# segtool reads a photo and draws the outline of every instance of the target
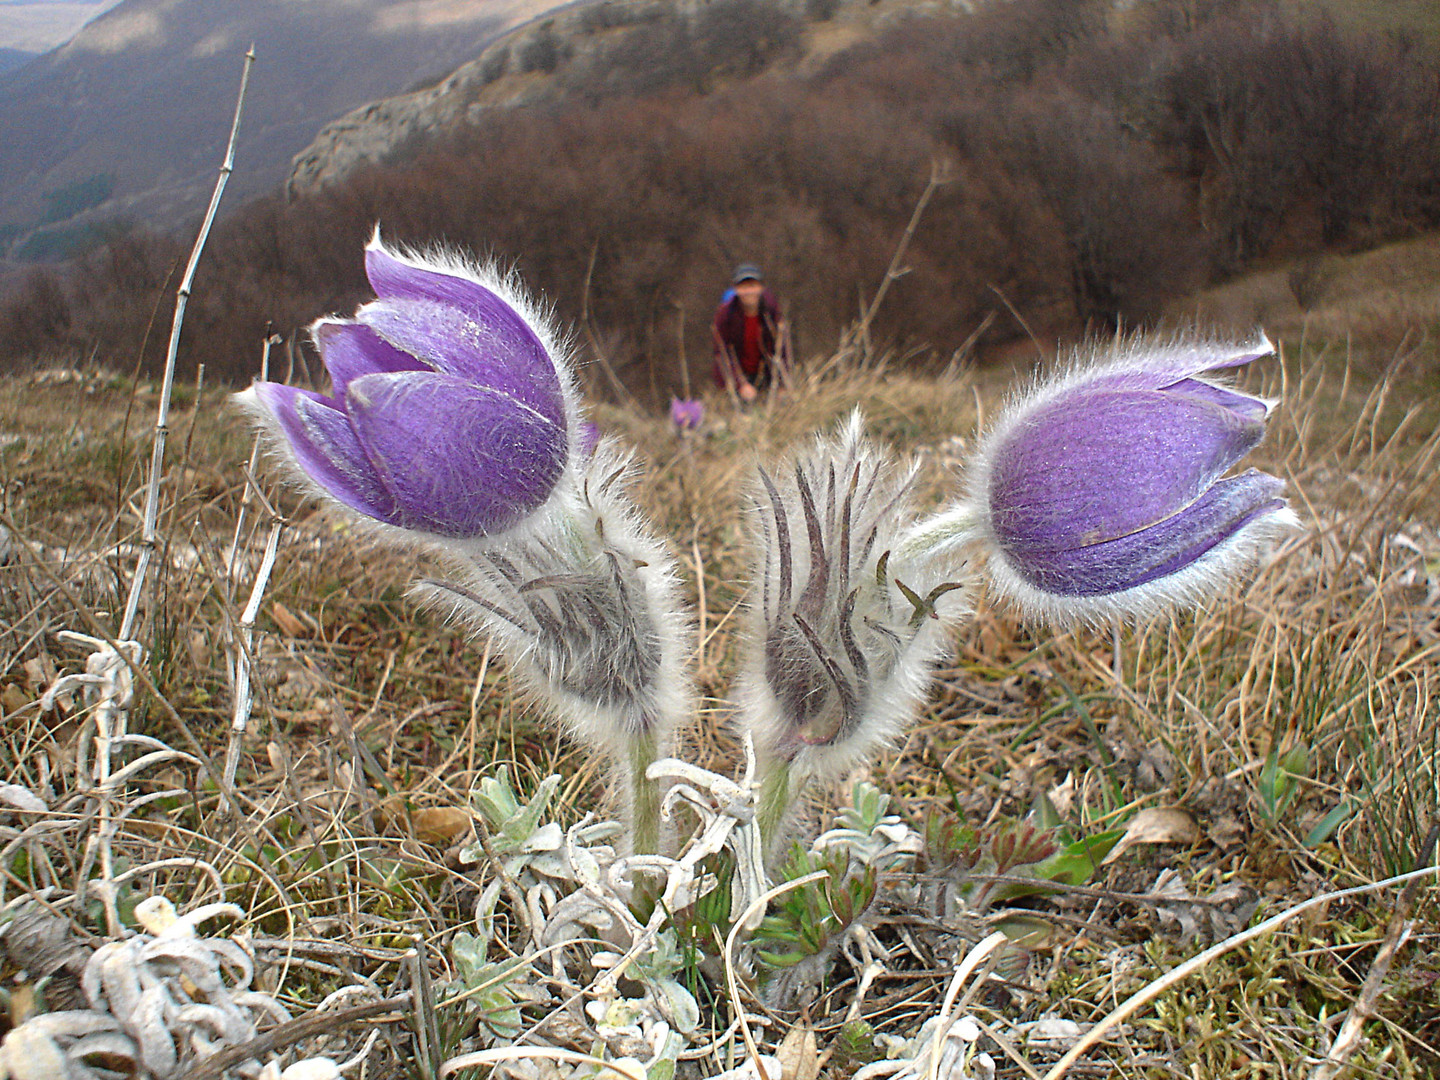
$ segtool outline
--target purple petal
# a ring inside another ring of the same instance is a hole
[[[1163,389],[1177,384],[1201,373],[1243,366],[1275,352],[1268,340],[1262,338],[1256,342],[1241,346],[1230,345],[1225,347],[1225,351],[1213,344],[1201,342],[1187,342],[1165,347],[1148,347],[1120,361],[1116,367],[1102,371],[1075,387],[1075,391],[1110,389]]]
[[[335,400],[343,400],[346,388],[352,380],[366,374],[430,370],[426,364],[383,340],[368,327],[350,320],[321,320],[311,330],[332,382]]]
[[[553,366],[542,343],[532,328],[513,307],[493,291],[467,277],[414,266],[397,258],[373,243],[365,252],[366,272],[372,287],[381,300],[420,301],[457,308],[482,327],[491,339],[505,343],[504,352],[519,362],[538,367]],[[463,377],[476,377],[459,366],[464,360],[455,357],[444,370]]]
[[[359,512],[383,521],[391,521],[395,503],[381,483],[343,413],[334,402],[315,393],[276,383],[256,382],[253,388],[257,400],[275,417],[300,467],[310,479],[339,502]]]
[[[396,525],[452,537],[486,536],[510,527],[544,503],[561,475],[567,452],[566,427],[492,387],[477,385],[456,376],[429,372],[366,375],[350,383],[345,408],[361,444],[396,504]]]
[[[1000,542],[1007,551],[1058,552],[1116,540],[1166,519],[1195,501],[1210,485],[1263,438],[1261,422],[1204,399],[1152,391],[1078,391],[1054,400],[1031,413],[1011,430],[996,451],[989,484],[990,514]]]
[[[1163,387],[1166,392],[1206,400],[1251,419],[1262,421],[1269,415],[1272,404],[1264,399],[1238,391],[1232,388],[1208,382],[1204,380],[1187,378]]]
[[[1279,496],[1284,481],[1253,470],[1218,482],[1190,506],[1148,528],[1104,543],[1057,552],[1017,551],[1005,548],[1006,560],[1034,586],[1052,594],[1072,596],[1095,596],[1117,592],[1147,583],[1182,570],[1222,542],[1233,537],[1260,518],[1285,506]]]
[[[560,427],[565,425],[565,411],[560,381],[553,363],[526,326],[528,337],[513,334],[510,327],[489,323],[460,308],[425,300],[388,299],[363,307],[356,317],[391,345],[464,382],[490,388],[522,403]]]

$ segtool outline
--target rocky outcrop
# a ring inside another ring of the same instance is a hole
[[[556,99],[567,91],[563,75],[604,52],[617,38],[647,24],[661,31],[665,24],[694,19],[709,6],[726,0],[580,0],[520,27],[491,44],[436,85],[365,104],[325,126],[309,146],[295,157],[285,191],[292,197],[314,193],[364,165],[383,162],[409,146],[457,126],[480,123],[486,112]],[[784,13],[806,19],[802,53],[821,58],[903,17],[972,7],[973,0],[770,0]]]

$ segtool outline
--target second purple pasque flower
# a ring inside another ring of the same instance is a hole
[[[420,257],[385,247],[377,235],[365,252],[366,273],[377,298],[348,319],[322,319],[310,329],[332,382],[330,396],[273,382],[257,382],[240,399],[276,436],[280,448],[312,488],[356,512],[405,530],[454,540],[490,536],[514,528],[548,501],[570,461],[576,418],[570,377],[561,346],[538,310],[506,277],[444,257]]]
[[[1275,351],[1264,337],[1245,345],[1133,342],[1098,363],[1075,368],[1022,397],[1010,407],[980,445],[968,502],[990,555],[990,575],[1000,591],[1030,613],[1061,621],[1127,612],[1146,613],[1172,601],[1189,601],[1211,591],[1280,524],[1291,522],[1281,479],[1253,469],[1228,477],[1227,473],[1261,442],[1273,402],[1232,388],[1205,373],[1242,366]]]

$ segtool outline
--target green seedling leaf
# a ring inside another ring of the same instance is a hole
[[[700,1009],[695,997],[678,981],[672,978],[647,981],[663,1012],[679,1032],[689,1034],[698,1029],[700,1022]]]
[[[1308,777],[1310,769],[1310,755],[1307,747],[1298,743],[1283,755],[1278,754],[1278,748],[1272,749],[1259,776],[1257,788],[1267,816],[1273,823],[1286,813],[1299,793],[1300,786],[1298,781]]]
[[[1056,678],[1063,690],[1071,707],[1080,718],[1102,763],[1107,782],[1106,789],[1110,811],[1121,806],[1125,803],[1120,782],[1116,773],[1114,759],[1099,732],[1098,727],[1084,702],[1064,680]]]
[[[1058,829],[1063,823],[1061,816],[1047,793],[1041,789],[1035,800],[1030,817],[1038,830]]]
[[[1124,835],[1125,829],[1113,829],[1073,842],[1033,867],[1034,873],[1041,879],[1075,885],[1080,885],[1088,881],[1110,850]]]
[[[770,952],[763,949],[757,949],[755,955],[764,964],[768,967],[776,969],[781,969],[793,966],[802,962],[815,953],[796,951],[781,953]]]
[[[1353,815],[1357,808],[1356,803],[1345,799],[1323,818],[1306,836],[1302,842],[1306,848],[1315,848],[1328,841],[1345,821]]]
[[[985,896],[989,903],[1048,892],[1040,883],[1047,882],[1075,885],[1082,885],[1091,878],[1105,856],[1124,835],[1125,830],[1117,828],[1071,843],[1038,863],[1017,867],[1009,873],[1036,879],[1038,885],[1028,886],[1012,883],[999,883]]]

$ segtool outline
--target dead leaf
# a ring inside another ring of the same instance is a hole
[[[5,686],[3,692],[0,696],[0,711],[7,715],[17,712],[30,703],[31,699],[19,686],[12,683]]]
[[[1076,792],[1076,785],[1073,771],[1067,773],[1064,781],[1054,786],[1046,793],[1058,817],[1068,819],[1075,800]]]
[[[1154,807],[1140,811],[1130,821],[1125,833],[1115,846],[1102,861],[1101,865],[1107,865],[1115,861],[1126,851],[1135,845],[1148,843],[1193,844],[1199,837],[1199,829],[1193,817],[1186,811],[1177,807]]]
[[[10,990],[10,1022],[12,1027],[19,1027],[40,1012],[40,1003],[33,987],[28,983],[21,983]]]
[[[309,628],[305,622],[282,603],[278,601],[273,601],[271,610],[272,616],[281,632],[289,637],[296,638],[309,636]]]
[[[1255,891],[1234,881],[1224,884],[1205,898],[1194,897],[1176,871],[1165,869],[1146,895],[1166,900],[1154,908],[1157,919],[1163,929],[1173,928],[1182,944],[1186,946],[1196,939],[1205,944],[1230,936],[1247,926],[1258,904],[1258,897]]]
[[[803,1021],[788,1032],[775,1052],[781,1064],[781,1080],[817,1080],[820,1070],[820,1059],[814,1028],[807,1022]]]
[[[208,636],[202,631],[196,630],[191,632],[187,642],[189,655],[192,663],[197,669],[206,670],[210,666],[211,658],[211,650]]]
[[[22,665],[26,680],[31,691],[38,694],[55,681],[57,670],[51,658],[46,653],[26,661]]]
[[[410,816],[411,830],[417,840],[439,847],[447,847],[471,829],[471,816],[467,810],[456,807],[435,807],[413,811]]]
[[[1056,936],[1056,928],[1050,923],[1039,917],[1011,913],[997,920],[993,926],[1005,933],[1012,946],[1026,952],[1036,951],[1046,948]]]

